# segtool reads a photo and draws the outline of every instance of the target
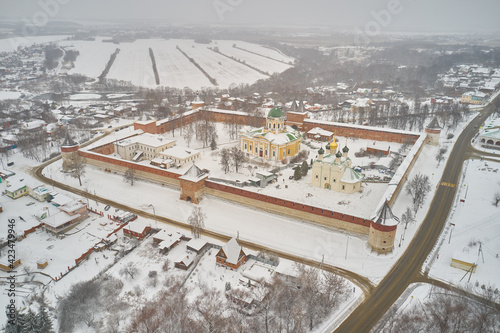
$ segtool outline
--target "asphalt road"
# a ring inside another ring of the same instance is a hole
[[[353,332],[358,333],[369,332],[392,305],[412,282],[423,280],[420,272],[422,265],[436,242],[443,228],[454,200],[456,185],[460,176],[463,163],[471,154],[470,142],[476,133],[478,128],[493,111],[493,107],[488,106],[468,125],[457,139],[444,170],[443,175],[434,196],[428,212],[417,233],[410,244],[407,250],[376,288],[367,278],[346,270],[330,265],[322,265],[323,269],[345,277],[362,289],[366,298],[334,332]],[[186,229],[190,229],[186,223],[159,216],[118,203],[50,179],[42,175],[43,169],[55,159],[36,167],[32,171],[33,176],[41,181],[97,202],[135,213],[140,216]],[[253,250],[272,252],[283,258],[313,266],[320,267],[320,262],[312,260],[306,260],[301,257],[278,251],[260,245],[256,243],[240,240],[241,245]],[[226,235],[205,230],[204,235],[223,241],[228,241],[230,237]]]
[[[190,231],[190,227],[187,223],[175,220],[158,215],[155,215],[150,212],[134,208],[109,199],[103,198],[94,194],[85,191],[48,178],[43,175],[43,169],[48,165],[60,159],[60,155],[59,157],[46,162],[32,169],[31,173],[33,177],[45,183],[89,199],[89,200],[98,202],[104,206],[107,205],[127,211],[131,212],[139,216],[178,227]],[[363,291],[365,296],[371,293],[374,287],[370,280],[362,276],[342,268],[331,265],[325,264],[315,260],[308,259],[266,247],[254,242],[251,242],[239,239],[239,244],[246,248],[257,251],[264,251],[275,254],[282,258],[305,264],[311,266],[320,267],[324,270],[340,275],[354,283]],[[209,237],[217,239],[221,241],[226,242],[230,240],[231,236],[207,230],[203,230],[202,234]]]
[[[480,126],[494,109],[491,105],[485,108],[463,131],[457,139],[444,170],[443,175],[433,198],[429,209],[418,231],[406,251],[382,281],[373,291],[334,332],[338,333],[343,332],[356,333],[369,332],[411,283],[420,279],[420,271],[424,262],[435,244],[445,224],[448,215],[454,201],[456,186],[460,177],[463,163],[469,157],[470,142]]]

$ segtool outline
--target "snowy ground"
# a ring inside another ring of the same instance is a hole
[[[385,256],[378,256],[369,252],[366,243],[366,237],[341,232],[320,227],[314,225],[237,205],[211,197],[207,197],[199,204],[207,215],[206,228],[232,236],[239,234],[241,239],[252,241],[274,249],[320,261],[324,257],[326,263],[336,265],[366,276],[376,283],[382,279],[403,252],[425,215],[428,206],[423,207],[417,216],[417,223],[408,226],[400,248],[398,243],[394,252]],[[143,181],[137,182],[133,187],[123,182],[121,175],[105,174],[96,168],[88,166],[83,187],[90,191],[142,210],[152,210],[147,206],[151,204],[155,207],[156,214],[185,222],[195,205],[179,200],[179,191]],[[90,278],[108,266],[109,262],[104,256],[111,258],[113,253],[104,252],[96,256],[98,262],[90,260],[56,284],[49,287],[55,295],[60,295],[83,276]],[[418,172],[428,174],[432,184],[437,185],[444,167],[444,162],[438,167],[434,157],[439,147],[425,146],[410,176]],[[45,170],[44,174],[78,188],[78,181],[60,172],[60,161],[51,165]],[[19,174],[25,174],[34,163],[22,157],[21,153],[17,152],[9,157],[9,161],[14,161],[13,171]],[[1,197],[5,212],[9,210],[18,210],[27,215],[37,206],[27,206],[21,201],[15,205],[5,197]],[[399,217],[410,204],[410,198],[402,191],[392,209]],[[31,240],[39,240],[42,245],[51,240],[40,232],[32,235]],[[445,140],[446,132],[444,131],[440,146],[447,145],[451,151],[452,141]],[[221,137],[219,145],[234,144],[227,138]],[[83,223],[91,223],[96,229],[92,233],[102,226],[90,220]],[[400,239],[405,228],[399,228],[396,239]],[[86,236],[83,241],[91,243],[94,238]],[[355,303],[357,298],[349,300],[351,305]],[[44,245],[39,250],[45,249],[50,245]],[[29,237],[22,242],[31,241]],[[176,139],[181,138],[177,132]]]
[[[500,273],[500,243],[498,239],[500,235],[500,207],[495,207],[492,202],[500,184],[500,164],[495,162],[476,160],[466,162],[465,169],[465,176],[459,184],[459,190],[453,210],[447,221],[446,231],[441,235],[440,246],[433,254],[434,261],[430,269],[429,275],[433,277],[463,288],[473,288],[476,284],[484,285],[494,284],[499,287],[498,277]],[[468,253],[478,266],[475,273],[470,276],[465,271],[450,266],[452,257],[458,253]],[[478,250],[481,242],[481,252]]]
[[[432,195],[430,195],[424,206],[420,209],[416,217],[417,222],[408,226],[407,230],[398,227],[396,247],[392,254],[378,256],[369,252],[365,236],[344,233],[276,215],[246,207],[208,196],[200,204],[207,217],[206,228],[234,237],[239,232],[240,238],[261,244],[271,248],[320,261],[324,255],[327,263],[351,270],[359,274],[366,276],[376,283],[381,280],[406,248],[425,215]],[[143,181],[137,182],[133,187],[123,182],[121,175],[107,174],[96,168],[88,166],[83,187],[100,195],[143,210],[150,204],[154,206],[157,214],[181,221],[186,221],[194,205],[190,203],[179,200],[179,191]],[[429,175],[432,186],[437,186],[444,168],[444,162],[438,167],[434,157],[440,148],[426,145],[408,178],[419,172]],[[60,173],[60,161],[51,165],[45,170],[45,174],[76,187],[79,182]],[[411,198],[402,190],[393,207],[394,213],[399,217],[411,204]],[[444,139],[447,130],[442,132],[441,146],[448,146],[450,152],[453,141]],[[230,140],[221,136],[219,146]],[[210,156],[211,152],[205,148],[202,154]],[[181,138],[180,132],[176,131],[176,139]],[[212,167],[217,165],[217,161],[210,161]],[[374,200],[378,203],[379,199]]]
[[[288,57],[273,49],[254,44],[235,41],[215,41],[210,44],[197,44],[193,40],[177,39],[168,40],[156,39],[140,39],[130,43],[125,42],[118,44],[101,42],[105,37],[99,37],[94,41],[63,41],[58,44],[68,49],[78,50],[80,54],[69,73],[82,74],[96,79],[103,71],[112,53],[119,47],[120,51],[106,78],[129,81],[138,86],[152,87],[156,86],[149,49],[153,49],[160,79],[160,85],[178,88],[188,87],[195,89],[213,86],[205,75],[188,60],[176,47],[178,46],[191,57],[195,59],[209,75],[216,79],[220,88],[227,88],[231,85],[249,84],[268,77],[242,64],[214,52],[206,48],[218,46],[239,59],[269,74],[281,72],[293,66],[288,62],[293,62],[293,58]],[[233,43],[252,51],[273,58],[268,58],[232,48]],[[272,59],[283,60],[286,64]]]
[[[0,39],[0,52],[12,52],[16,50],[20,46],[29,46],[35,44],[39,44],[52,42],[61,41],[67,38],[68,36],[49,35],[51,36],[25,36]]]
[[[0,91],[0,100],[16,99],[21,98],[19,97],[23,94],[21,92],[11,91]]]

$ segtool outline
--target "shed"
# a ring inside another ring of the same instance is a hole
[[[459,251],[457,251],[453,254],[451,262],[451,266],[457,268],[474,273],[477,267],[477,260],[478,256],[475,254],[467,252]]]
[[[187,250],[190,251],[197,253],[197,254],[201,252],[209,246],[207,245],[209,245],[207,241],[199,238],[194,238],[190,240],[186,245]]]
[[[37,268],[40,269],[44,269],[48,264],[48,260],[46,258],[42,258],[37,261]]]
[[[174,266],[181,269],[186,270],[192,265],[194,261],[194,257],[193,255],[185,254],[185,255],[174,261]]]

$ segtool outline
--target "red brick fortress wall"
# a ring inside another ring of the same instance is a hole
[[[208,190],[205,192],[234,201],[277,213],[294,217],[306,219],[313,222],[346,230],[357,232],[363,234],[368,234],[370,224],[371,220],[365,219],[350,215],[337,212],[330,210],[299,203],[287,200],[265,195],[235,187],[206,180],[205,185]],[[228,195],[220,195],[222,191]]]
[[[378,141],[383,141],[403,143],[407,142],[411,144],[416,142],[420,135],[416,133],[410,133],[401,131],[356,125],[328,122],[305,119],[304,121],[303,130],[307,132],[315,127],[319,127],[328,131],[334,132],[336,136],[341,136],[349,138],[356,138],[373,140]]]

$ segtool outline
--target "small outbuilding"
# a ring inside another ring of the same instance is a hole
[[[246,260],[246,255],[242,248],[234,237],[222,247],[216,255],[216,265],[228,268],[232,270],[237,270]]]
[[[476,270],[477,266],[477,256],[478,255],[467,252],[457,251],[453,254],[451,262],[451,266],[457,268],[467,271],[471,271],[473,274]]]

